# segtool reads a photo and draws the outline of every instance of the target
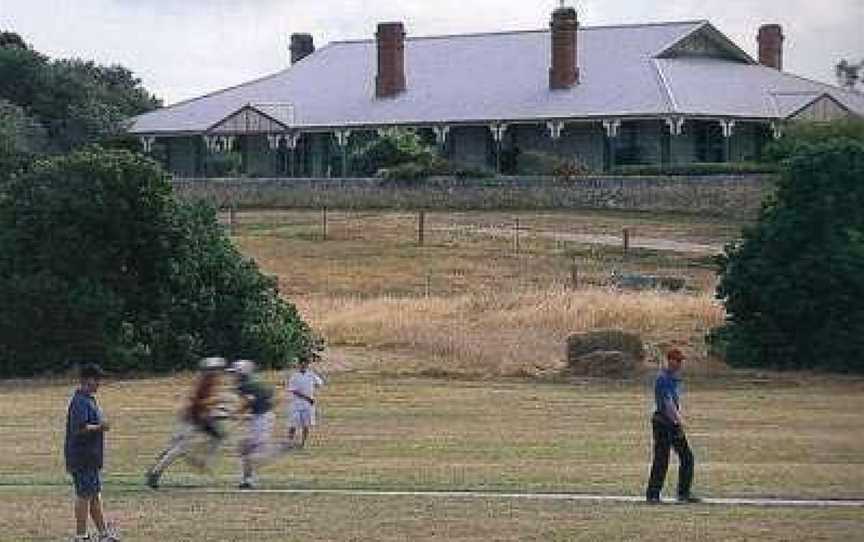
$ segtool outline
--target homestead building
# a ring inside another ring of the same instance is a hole
[[[129,131],[140,138],[146,152],[158,151],[175,177],[202,177],[207,158],[229,150],[242,158],[241,173],[252,176],[320,176],[347,174],[351,171],[333,171],[334,158],[344,157],[352,146],[397,126],[416,129],[437,144],[442,155],[455,162],[498,168],[507,150],[534,151],[580,160],[598,172],[616,165],[740,161],[758,159],[765,143],[781,135],[787,122],[822,121],[864,114],[864,96],[783,72],[783,31],[779,25],[762,25],[757,35],[758,61],[706,21],[580,27],[575,8],[555,9],[548,30],[407,38],[403,23],[379,23],[374,39],[330,43],[316,51],[310,34],[293,34],[290,43],[290,67],[276,74],[131,118]]]

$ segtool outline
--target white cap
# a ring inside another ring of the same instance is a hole
[[[209,370],[223,370],[226,366],[226,359],[219,357],[210,357],[206,358],[203,358],[199,364],[199,368],[204,371]]]
[[[236,360],[230,367],[229,372],[236,373],[240,375],[251,375],[255,370],[255,363],[250,360]]]

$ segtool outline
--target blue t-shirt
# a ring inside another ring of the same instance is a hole
[[[97,425],[103,422],[103,415],[96,402],[95,398],[79,389],[75,393],[70,402],[67,416],[66,435],[64,450],[66,467],[69,472],[85,470],[97,470],[103,468],[104,440],[104,435],[103,431],[87,432],[82,431],[86,425]]]
[[[679,392],[680,380],[677,375],[663,368],[659,373],[655,382],[655,401],[656,411],[665,414],[666,410],[665,403],[671,399],[677,408],[680,408],[679,399]]]

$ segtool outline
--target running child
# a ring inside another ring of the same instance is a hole
[[[225,433],[220,424],[221,418],[225,417],[225,413],[219,409],[219,390],[221,383],[221,376],[226,364],[223,358],[204,358],[199,365],[200,371],[187,405],[180,411],[180,426],[167,447],[160,455],[156,463],[147,473],[146,477],[148,486],[154,489],[158,488],[160,478],[164,471],[179,458],[185,456],[190,463],[201,469],[207,469],[218,449],[225,440]],[[191,454],[191,446],[197,435],[204,435],[208,441],[204,460]]]
[[[255,363],[248,360],[239,360],[234,362],[229,370],[236,376],[236,389],[242,403],[242,411],[247,413],[246,424],[246,436],[241,440],[240,447],[242,474],[239,489],[253,489],[255,484],[254,467],[255,463],[271,457],[272,453],[270,445],[275,416],[273,412],[273,389],[255,376]]]

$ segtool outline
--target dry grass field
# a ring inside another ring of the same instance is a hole
[[[571,332],[613,327],[640,333],[654,353],[674,343],[690,352],[685,403],[697,465],[695,490],[704,495],[864,499],[864,379],[732,370],[704,358],[704,332],[725,317],[713,297],[714,273],[705,254],[633,249],[556,238],[548,233],[614,234],[626,226],[643,236],[720,246],[736,237],[740,223],[675,216],[588,212],[575,214],[428,214],[425,246],[416,245],[416,215],[395,213],[331,213],[325,241],[318,212],[256,211],[236,216],[232,236],[242,250],[279,279],[281,290],[329,341],[323,368],[330,378],[319,402],[321,422],[308,449],[290,455],[261,470],[260,481],[264,489],[476,490],[510,492],[568,492],[640,495],[644,489],[650,452],[651,367],[625,381],[581,379],[561,376],[564,339]],[[652,540],[856,540],[864,530],[862,509],[770,508],[707,506],[677,507],[505,499],[234,493],[239,467],[233,441],[210,475],[198,474],[181,462],[165,475],[163,489],[154,493],[143,485],[143,474],[173,431],[175,414],[191,381],[191,374],[109,382],[98,396],[111,421],[105,496],[110,516],[120,524],[125,540]],[[0,541],[61,540],[71,532],[71,488],[63,472],[61,449],[65,411],[73,381],[0,381]],[[686,277],[688,288],[683,293],[623,292],[607,286],[612,270]],[[512,227],[518,217],[520,241],[488,232]],[[574,262],[581,282],[575,291],[568,283]],[[675,484],[674,461],[666,490]],[[276,385],[280,375],[271,372],[266,378]],[[283,434],[281,405],[278,435]]]
[[[283,291],[334,346],[354,346],[410,353],[410,369],[447,375],[489,376],[538,375],[560,367],[565,336],[573,332],[612,327],[640,333],[654,347],[677,343],[698,355],[704,350],[703,333],[723,320],[722,307],[713,299],[714,271],[707,255],[634,249],[624,252],[620,246],[593,245],[553,238],[554,234],[606,235],[629,227],[634,235],[720,245],[734,238],[742,224],[694,217],[592,212],[547,214],[457,213],[427,213],[424,247],[417,244],[417,218],[416,214],[328,212],[326,241],[319,211],[256,211],[236,215],[233,232],[240,247],[255,258],[265,271],[278,277]],[[612,271],[685,277],[689,289],[685,293],[619,292],[608,288]],[[489,228],[503,232],[519,223],[519,239],[491,234]],[[572,266],[577,267],[579,289],[571,289]]]

